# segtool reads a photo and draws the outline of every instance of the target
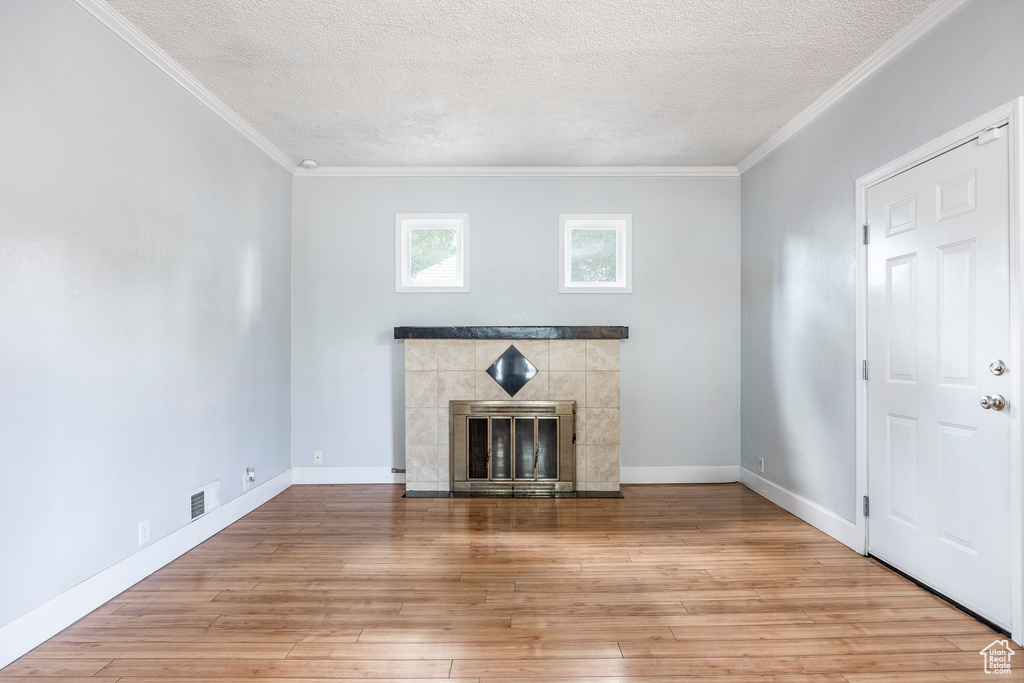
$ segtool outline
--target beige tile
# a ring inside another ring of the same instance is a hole
[[[620,403],[619,392],[619,371],[587,371],[586,376],[586,407],[619,407]]]
[[[439,447],[436,443],[432,445],[414,445],[406,447],[406,481],[425,482],[438,482],[437,452]]]
[[[438,373],[434,371],[405,371],[405,408],[416,407],[437,407]]]
[[[438,375],[438,391],[437,406],[447,410],[450,400],[472,400],[475,396],[475,371],[440,371]]]
[[[512,400],[549,400],[548,372],[544,371],[540,371],[515,394]]]
[[[436,408],[406,408],[406,445],[436,445],[438,442]]]
[[[437,422],[438,444],[446,445],[450,442],[449,419],[449,410],[446,408],[439,408],[437,411]]]
[[[405,370],[424,371],[437,370],[438,366],[438,340],[405,340],[404,344],[405,350]]]
[[[476,400],[510,400],[508,394],[485,372],[479,370],[476,374],[475,391]]]
[[[620,452],[618,446],[591,445],[587,449],[588,481],[597,482],[619,481],[619,464]]]
[[[588,444],[586,431],[587,415],[587,409],[577,406],[575,424],[576,440],[578,444]]]
[[[586,340],[551,340],[549,348],[549,369],[553,371],[579,371],[586,370]]]
[[[500,355],[505,352],[512,342],[507,340],[477,340],[475,343],[475,360],[476,364],[475,369],[481,371],[487,370]]]
[[[438,490],[450,489],[450,457],[449,446],[438,446],[437,457],[438,485]]]
[[[588,482],[583,479],[577,479],[575,486],[576,491],[588,491]]]
[[[617,340],[586,340],[587,350],[586,354],[587,358],[587,370],[594,370],[615,371],[619,371],[619,350],[620,342]]]
[[[438,370],[443,371],[471,371],[475,369],[475,354],[476,344],[474,340],[440,340],[438,347]]]
[[[576,444],[576,460],[575,464],[576,470],[575,475],[577,483],[587,481],[587,446]]]
[[[513,345],[539,370],[549,370],[549,348],[550,342],[547,340],[514,340]]]
[[[593,491],[617,491],[621,489],[618,481],[609,481],[605,482],[595,481],[590,481],[588,484],[588,490]]]
[[[405,485],[406,491],[428,491],[433,492],[438,490],[438,486],[437,482],[415,482],[406,480],[408,481]]]
[[[577,400],[577,407],[586,406],[586,373],[581,371],[549,371],[549,395],[551,400]]]
[[[620,411],[616,409],[602,409],[587,408],[587,445],[618,445],[620,441]]]

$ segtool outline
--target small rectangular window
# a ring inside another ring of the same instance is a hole
[[[631,293],[631,214],[562,214],[560,218],[560,275],[559,292],[564,293]]]
[[[396,214],[396,292],[468,292],[468,214]]]

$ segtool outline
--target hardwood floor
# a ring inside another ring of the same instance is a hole
[[[984,675],[979,651],[998,635],[897,575],[850,550],[736,483],[721,485],[624,486],[625,499],[402,499],[402,486],[295,486],[1,671],[0,680],[126,683],[258,680],[273,683],[335,679],[459,679],[465,681],[666,681],[914,683],[1008,679]],[[1015,681],[1024,670],[1024,657],[1014,664]]]

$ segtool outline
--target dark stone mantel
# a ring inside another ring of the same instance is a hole
[[[624,326],[447,326],[422,327],[403,326],[394,328],[394,339],[510,339],[572,339],[621,340],[628,339],[628,327]]]

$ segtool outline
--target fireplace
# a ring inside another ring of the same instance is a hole
[[[451,401],[449,410],[450,440],[450,490],[456,493],[515,496],[555,496],[575,493],[575,427],[576,401],[475,401]]]
[[[626,327],[395,327],[394,337],[404,342],[404,450],[407,497],[471,495],[547,495],[597,497],[619,497],[620,442],[619,346],[629,335]],[[470,457],[470,429],[473,436],[474,458]],[[456,458],[454,448],[464,449]],[[551,448],[557,443],[557,457]]]

